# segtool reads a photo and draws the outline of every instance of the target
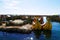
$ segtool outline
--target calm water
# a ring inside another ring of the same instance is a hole
[[[39,31],[31,32],[31,34],[25,34],[15,33],[11,33],[1,32],[0,30],[0,40],[60,40],[60,23],[56,22],[52,22],[52,30],[50,31]]]

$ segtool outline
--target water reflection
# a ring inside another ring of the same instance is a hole
[[[36,30],[34,31],[33,31],[35,35],[35,36],[38,40],[41,34],[41,31],[37,30],[39,31]]]
[[[35,36],[35,40],[51,40],[51,30],[47,30],[43,31],[37,30],[38,31],[34,31]]]
[[[49,40],[51,40],[51,30],[47,30],[43,31],[43,33],[44,34],[46,39]]]

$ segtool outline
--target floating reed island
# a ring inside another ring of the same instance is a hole
[[[21,26],[5,26],[1,27],[3,26],[0,27],[0,31],[10,32],[21,33],[31,33],[32,29],[31,30],[32,25],[28,24]]]
[[[40,16],[34,16],[33,19],[31,20],[31,17],[29,18],[27,17],[27,19],[25,20],[18,19],[18,20],[11,20],[8,22],[5,21],[5,22],[2,22],[2,25],[0,26],[0,31],[5,31],[5,32],[17,32],[17,33],[31,33],[33,30],[51,30],[52,29],[52,25],[49,18],[47,18],[47,22],[45,23],[43,22],[43,17]],[[26,20],[28,20],[26,21]],[[28,22],[27,22],[28,21]]]

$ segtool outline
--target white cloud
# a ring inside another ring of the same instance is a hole
[[[12,14],[12,15],[14,14],[14,15],[16,14],[19,15],[20,14],[20,15],[56,15],[56,14],[59,14],[59,12],[60,10],[57,10],[55,9],[55,11],[54,10],[45,10],[41,8],[40,10],[39,7],[32,7],[32,6],[29,6],[29,4],[28,3],[27,4],[25,0],[2,0],[2,1],[4,5],[2,6],[2,8],[0,8],[0,14]],[[29,1],[27,0],[27,2]],[[26,4],[25,3],[26,3]],[[1,9],[2,9],[2,10]]]

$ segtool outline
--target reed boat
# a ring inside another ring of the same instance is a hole
[[[50,18],[47,18],[47,22],[42,24],[36,19],[34,20],[32,28],[34,30],[51,30],[52,29],[52,25],[49,19]]]

